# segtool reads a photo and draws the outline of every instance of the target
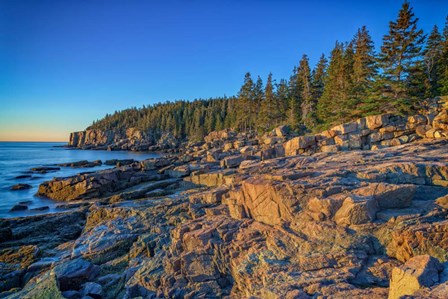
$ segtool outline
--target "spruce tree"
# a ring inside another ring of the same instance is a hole
[[[353,40],[354,50],[352,80],[353,87],[351,93],[351,104],[353,111],[353,116],[357,117],[363,114],[367,110],[369,110],[370,103],[369,96],[373,87],[373,81],[377,73],[377,63],[375,55],[374,46],[373,42],[369,33],[364,25],[362,28],[358,30]]]
[[[440,95],[448,95],[448,16],[447,16],[443,32],[442,41],[442,56],[440,61],[438,78],[438,83]]]
[[[380,92],[383,97],[381,110],[391,112],[404,112],[412,110],[416,103],[410,91],[413,76],[418,73],[419,61],[421,61],[422,47],[425,37],[422,30],[417,27],[418,18],[415,18],[409,2],[405,1],[400,9],[397,20],[389,22],[389,33],[383,37],[383,42],[379,59],[379,62],[382,69]]]
[[[279,107],[276,107],[274,90],[272,78],[272,73],[269,73],[267,80],[266,85],[264,92],[264,100],[261,105],[258,125],[258,129],[262,131],[266,131],[272,128],[274,124],[276,111]]]
[[[443,51],[442,35],[440,33],[437,26],[434,26],[432,31],[427,40],[426,47],[424,51],[425,83],[425,97],[433,97],[439,95],[439,77],[442,59]]]
[[[276,104],[276,109],[273,111],[275,112],[273,117],[274,119],[274,126],[276,126],[283,123],[288,123],[287,112],[288,112],[289,102],[289,94],[288,83],[285,79],[281,79],[279,83],[276,86],[275,100]]]
[[[251,119],[250,123],[251,123],[250,129],[252,130],[256,125],[258,128],[260,121],[259,117],[260,115],[261,105],[263,104],[264,100],[264,95],[263,82],[260,76],[259,75],[253,89],[254,103],[253,101],[254,108],[253,106],[253,111],[250,117]]]
[[[354,86],[353,79],[354,68],[355,50],[355,46],[352,40],[350,43],[346,44],[343,54],[343,67],[342,72],[340,75],[340,96],[339,103],[340,107],[337,111],[337,122],[345,122],[349,120],[354,116],[358,116],[358,112],[356,110],[359,101],[355,101],[353,95]]]
[[[344,47],[342,43],[337,42],[331,53],[329,65],[327,71],[327,76],[324,91],[321,98],[319,99],[317,107],[317,115],[320,122],[327,125],[339,120],[343,112],[346,92],[347,83],[346,85],[346,79],[344,57]]]
[[[312,75],[312,92],[313,102],[314,100],[316,104],[322,95],[324,90],[325,82],[327,75],[327,67],[328,61],[325,56],[326,55],[322,54],[316,66],[313,70]]]
[[[287,122],[290,127],[294,130],[298,129],[300,121],[300,112],[301,106],[300,89],[299,82],[298,71],[297,67],[294,67],[293,72],[288,83],[288,103]]]
[[[312,96],[311,77],[311,73],[309,65],[309,60],[307,55],[303,55],[300,61],[297,73],[298,81],[298,85],[300,93],[301,105],[301,120],[304,125],[308,128],[312,128],[316,125],[315,114],[315,110],[316,106]]]
[[[254,85],[249,72],[245,74],[244,82],[241,88],[238,96],[237,117],[237,127],[242,131],[246,131],[251,128],[251,117],[253,109],[254,95],[253,88],[254,90]]]

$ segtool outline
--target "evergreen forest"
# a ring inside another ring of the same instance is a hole
[[[211,131],[231,128],[240,131],[255,131],[262,133],[284,124],[301,134],[317,131],[367,115],[386,113],[406,114],[418,110],[421,100],[448,94],[448,16],[443,28],[433,27],[432,32],[426,33],[418,27],[418,21],[409,2],[404,2],[398,14],[397,19],[389,23],[389,30],[383,37],[381,46],[376,48],[366,27],[359,28],[350,42],[337,42],[327,57],[323,53],[315,67],[310,66],[308,55],[304,54],[288,79],[274,80],[272,73],[264,80],[258,76],[254,78],[249,72],[245,74],[243,83],[237,95],[230,97],[222,97],[189,101],[180,100],[118,111],[94,122],[88,129],[117,130],[134,127],[160,134],[167,131],[182,139],[198,140]]]

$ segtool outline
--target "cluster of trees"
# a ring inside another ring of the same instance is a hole
[[[314,69],[310,67],[308,55],[304,55],[288,80],[282,79],[276,82],[270,73],[265,84],[259,76],[254,82],[250,73],[246,73],[243,84],[237,96],[204,100],[170,102],[141,108],[133,108],[115,113],[93,123],[90,128],[105,129],[116,129],[135,127],[156,132],[170,131],[176,136],[182,138],[199,139],[209,132],[226,128],[232,128],[242,131],[255,130],[263,132],[281,124],[288,124],[292,129],[303,132],[322,129],[336,123],[344,122],[367,115],[389,112],[396,113],[408,113],[419,108],[419,100],[448,94],[448,16],[442,33],[436,25],[427,37],[418,26],[418,20],[415,16],[409,2],[404,2],[399,12],[397,20],[389,23],[389,31],[383,38],[383,43],[378,54],[367,28],[361,27],[350,42],[337,42],[328,59],[323,54]]]

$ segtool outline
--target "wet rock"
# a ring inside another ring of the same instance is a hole
[[[38,207],[30,209],[32,211],[48,211],[49,209],[49,207],[47,206],[41,206],[43,207]]]
[[[57,166],[66,167],[79,168],[83,168],[100,166],[102,165],[102,161],[101,160],[97,160],[90,162],[86,160],[81,160],[83,161],[79,161],[66,163],[57,164]]]
[[[26,190],[32,188],[32,186],[28,184],[17,184],[13,186],[9,189],[14,191],[19,190]]]
[[[28,210],[28,206],[23,204],[17,204],[13,206],[10,210],[10,212],[12,212],[23,211]]]
[[[31,171],[34,172],[43,173],[59,171],[60,169],[60,167],[52,167],[42,166],[44,167],[39,167],[31,168]]]
[[[30,178],[33,176],[31,175],[18,175],[20,176],[16,176],[15,179],[25,179]]]

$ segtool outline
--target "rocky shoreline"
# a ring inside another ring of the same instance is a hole
[[[176,152],[160,158],[128,163],[110,169],[51,180],[40,185],[38,195],[64,202],[68,211],[52,214],[0,220],[0,298],[292,298],[446,298],[448,290],[448,115],[444,99],[430,102],[421,114],[408,117],[392,115],[371,116],[310,136],[293,136],[286,127],[279,127],[268,135],[238,134],[231,131],[212,132],[202,142],[174,147]],[[71,144],[83,147],[86,140],[98,140],[86,132],[83,145],[79,136],[71,138]],[[85,161],[72,166],[89,165]]]

